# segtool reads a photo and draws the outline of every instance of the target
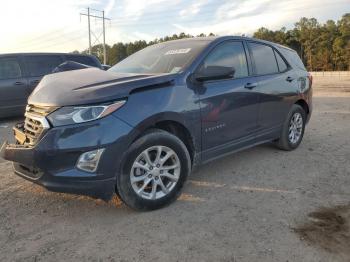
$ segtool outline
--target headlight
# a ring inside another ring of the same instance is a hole
[[[80,106],[72,107],[74,106],[63,107],[55,111],[49,115],[47,117],[53,126],[59,126],[86,122],[98,119],[108,115],[115,111],[123,105],[127,100],[123,100],[109,104],[105,104],[86,106]]]

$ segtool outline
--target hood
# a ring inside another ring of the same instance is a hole
[[[133,91],[139,88],[144,88],[151,87],[155,85],[159,85],[168,84],[175,79],[175,74],[150,75],[140,74],[135,74],[117,73],[110,71],[105,71],[95,68],[85,69],[63,72],[47,75],[41,80],[28,99],[28,103],[45,106],[59,106],[78,105],[91,104],[113,100],[126,97]]]

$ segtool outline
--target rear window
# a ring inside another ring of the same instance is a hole
[[[41,55],[39,56],[24,56],[24,62],[26,66],[27,72],[28,70],[28,76],[34,77],[39,76],[43,76],[52,73],[53,69],[55,68],[62,63],[62,60],[60,56],[50,55]]]
[[[303,63],[298,54],[294,50],[290,50],[285,48],[281,48],[280,50],[281,52],[290,63],[300,69],[306,71],[306,69]]]
[[[72,61],[76,62],[90,66],[96,67],[100,67],[99,66],[93,58],[86,56],[79,56],[71,55],[67,55],[65,56],[68,61]]]
[[[21,77],[21,71],[20,66],[16,58],[0,58],[0,79],[10,79],[17,78]]]
[[[266,45],[255,43],[248,43],[249,46],[251,50],[255,65],[256,70],[256,74],[261,75],[270,74],[279,72],[278,68],[273,49],[270,47]]]

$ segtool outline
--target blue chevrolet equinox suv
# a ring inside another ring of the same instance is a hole
[[[302,140],[306,124],[310,118],[312,107],[312,79],[296,52],[291,49],[274,43],[243,37],[195,38],[171,41],[150,46],[130,56],[106,71],[94,68],[57,73],[45,76],[29,97],[24,122],[14,126],[15,144],[3,143],[0,156],[13,162],[14,170],[17,175],[41,185],[52,191],[82,194],[107,200],[115,193],[130,207],[140,210],[150,210],[160,208],[177,199],[186,180],[192,169],[199,165],[229,153],[271,141],[284,150],[295,150]]]

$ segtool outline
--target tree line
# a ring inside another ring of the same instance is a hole
[[[270,30],[264,27],[259,28],[253,35],[253,37],[278,43],[289,47],[297,51],[309,71],[327,71],[350,70],[350,12],[343,15],[339,21],[329,20],[321,25],[315,18],[301,18],[298,22],[294,24],[294,28],[288,30],[284,27],[278,30]],[[181,33],[179,35],[175,34],[147,42],[143,40],[127,43],[120,42],[110,46],[106,45],[107,59],[107,64],[113,65],[130,55],[150,45],[172,40],[195,37],[192,35]],[[96,56],[103,62],[103,45],[94,45],[92,48],[92,54]],[[207,35],[201,34],[196,37],[203,37]],[[85,50],[81,53],[87,53],[89,50]],[[215,35],[212,32],[209,36]]]

